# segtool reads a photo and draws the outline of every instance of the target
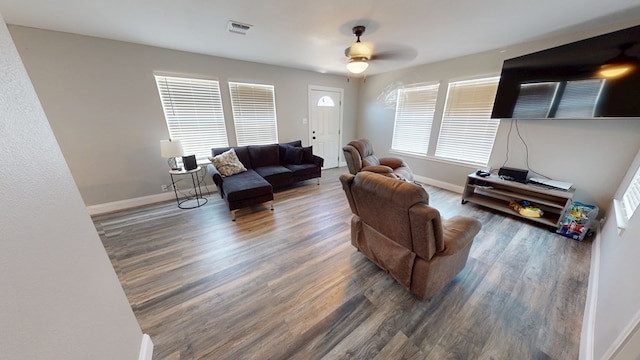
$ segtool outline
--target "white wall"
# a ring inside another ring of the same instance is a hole
[[[557,180],[572,182],[577,189],[575,199],[591,204],[595,204],[605,210],[640,144],[640,120],[522,120],[518,122],[520,132],[529,147],[529,164],[531,168]],[[504,60],[513,57],[638,24],[628,22],[619,25],[541,40],[504,49],[477,54],[370,77],[361,91],[357,135],[371,139],[378,155],[388,155],[391,147],[395,113],[393,106],[388,106],[379,99],[386,93],[397,86],[423,82],[441,81],[440,94],[436,108],[436,113],[443,110],[448,81],[481,76],[499,75]],[[429,159],[403,156],[417,175],[450,184],[462,186],[467,175],[477,168]],[[506,158],[507,136],[511,120],[503,120],[500,125],[489,164],[493,168],[501,168]],[[525,148],[513,128],[510,140],[509,162],[505,165],[520,168],[526,168]]]
[[[637,275],[640,271],[640,262],[638,258],[640,251],[640,210],[638,210],[630,220],[628,226],[625,231],[619,235],[613,210],[610,209],[608,217],[602,229],[600,244],[600,270],[598,276],[598,290],[595,310],[594,329],[594,359],[608,359],[631,331],[640,321],[640,283],[637,279]],[[634,161],[616,192],[615,197],[620,199],[640,164],[640,151],[638,151]],[[637,336],[627,344],[627,349],[640,349],[640,344],[632,341],[639,341],[640,337]],[[619,356],[618,360],[632,359],[634,358]],[[640,355],[636,352],[635,359]]]
[[[0,227],[2,234],[0,245],[0,359],[105,359],[137,359],[142,339],[141,331],[81,198],[4,22],[0,15],[0,130],[0,157],[4,160],[0,172],[0,190],[1,206]]]
[[[345,77],[336,76],[183,52],[71,34],[14,26],[9,28],[86,205],[94,205],[158,194],[162,184],[169,184],[166,160],[160,157],[159,141],[169,137],[153,73],[157,72],[215,79],[220,81],[228,133],[231,139],[231,146],[236,144],[227,81],[242,81],[273,84],[275,88],[279,138],[282,142],[302,139],[304,144],[308,144],[308,125],[303,124],[302,119],[308,117],[307,98],[308,85],[318,85],[345,89],[343,137],[352,138],[355,134],[355,127],[358,81],[347,82]]]

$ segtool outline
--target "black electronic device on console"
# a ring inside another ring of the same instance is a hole
[[[527,183],[528,170],[513,168],[505,167],[501,167],[498,173],[501,179],[507,180],[514,181],[522,183]]]
[[[477,170],[476,173],[476,175],[482,177],[486,177],[490,176],[490,172],[489,172],[482,170]]]

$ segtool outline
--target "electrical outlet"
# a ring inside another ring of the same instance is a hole
[[[167,192],[168,190],[168,185],[161,185],[161,188],[162,192]]]

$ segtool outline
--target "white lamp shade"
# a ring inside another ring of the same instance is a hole
[[[161,150],[161,157],[167,158],[180,157],[184,155],[184,151],[180,140],[160,140]]]
[[[348,71],[354,74],[359,74],[363,72],[367,69],[368,65],[367,59],[365,58],[353,58],[347,65],[347,67]]]

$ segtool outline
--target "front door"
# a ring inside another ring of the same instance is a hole
[[[339,155],[341,150],[340,133],[342,110],[342,89],[322,88],[309,87],[310,122],[309,126],[311,143],[313,146],[313,152],[324,159],[324,168],[331,168],[338,167],[339,163]]]

